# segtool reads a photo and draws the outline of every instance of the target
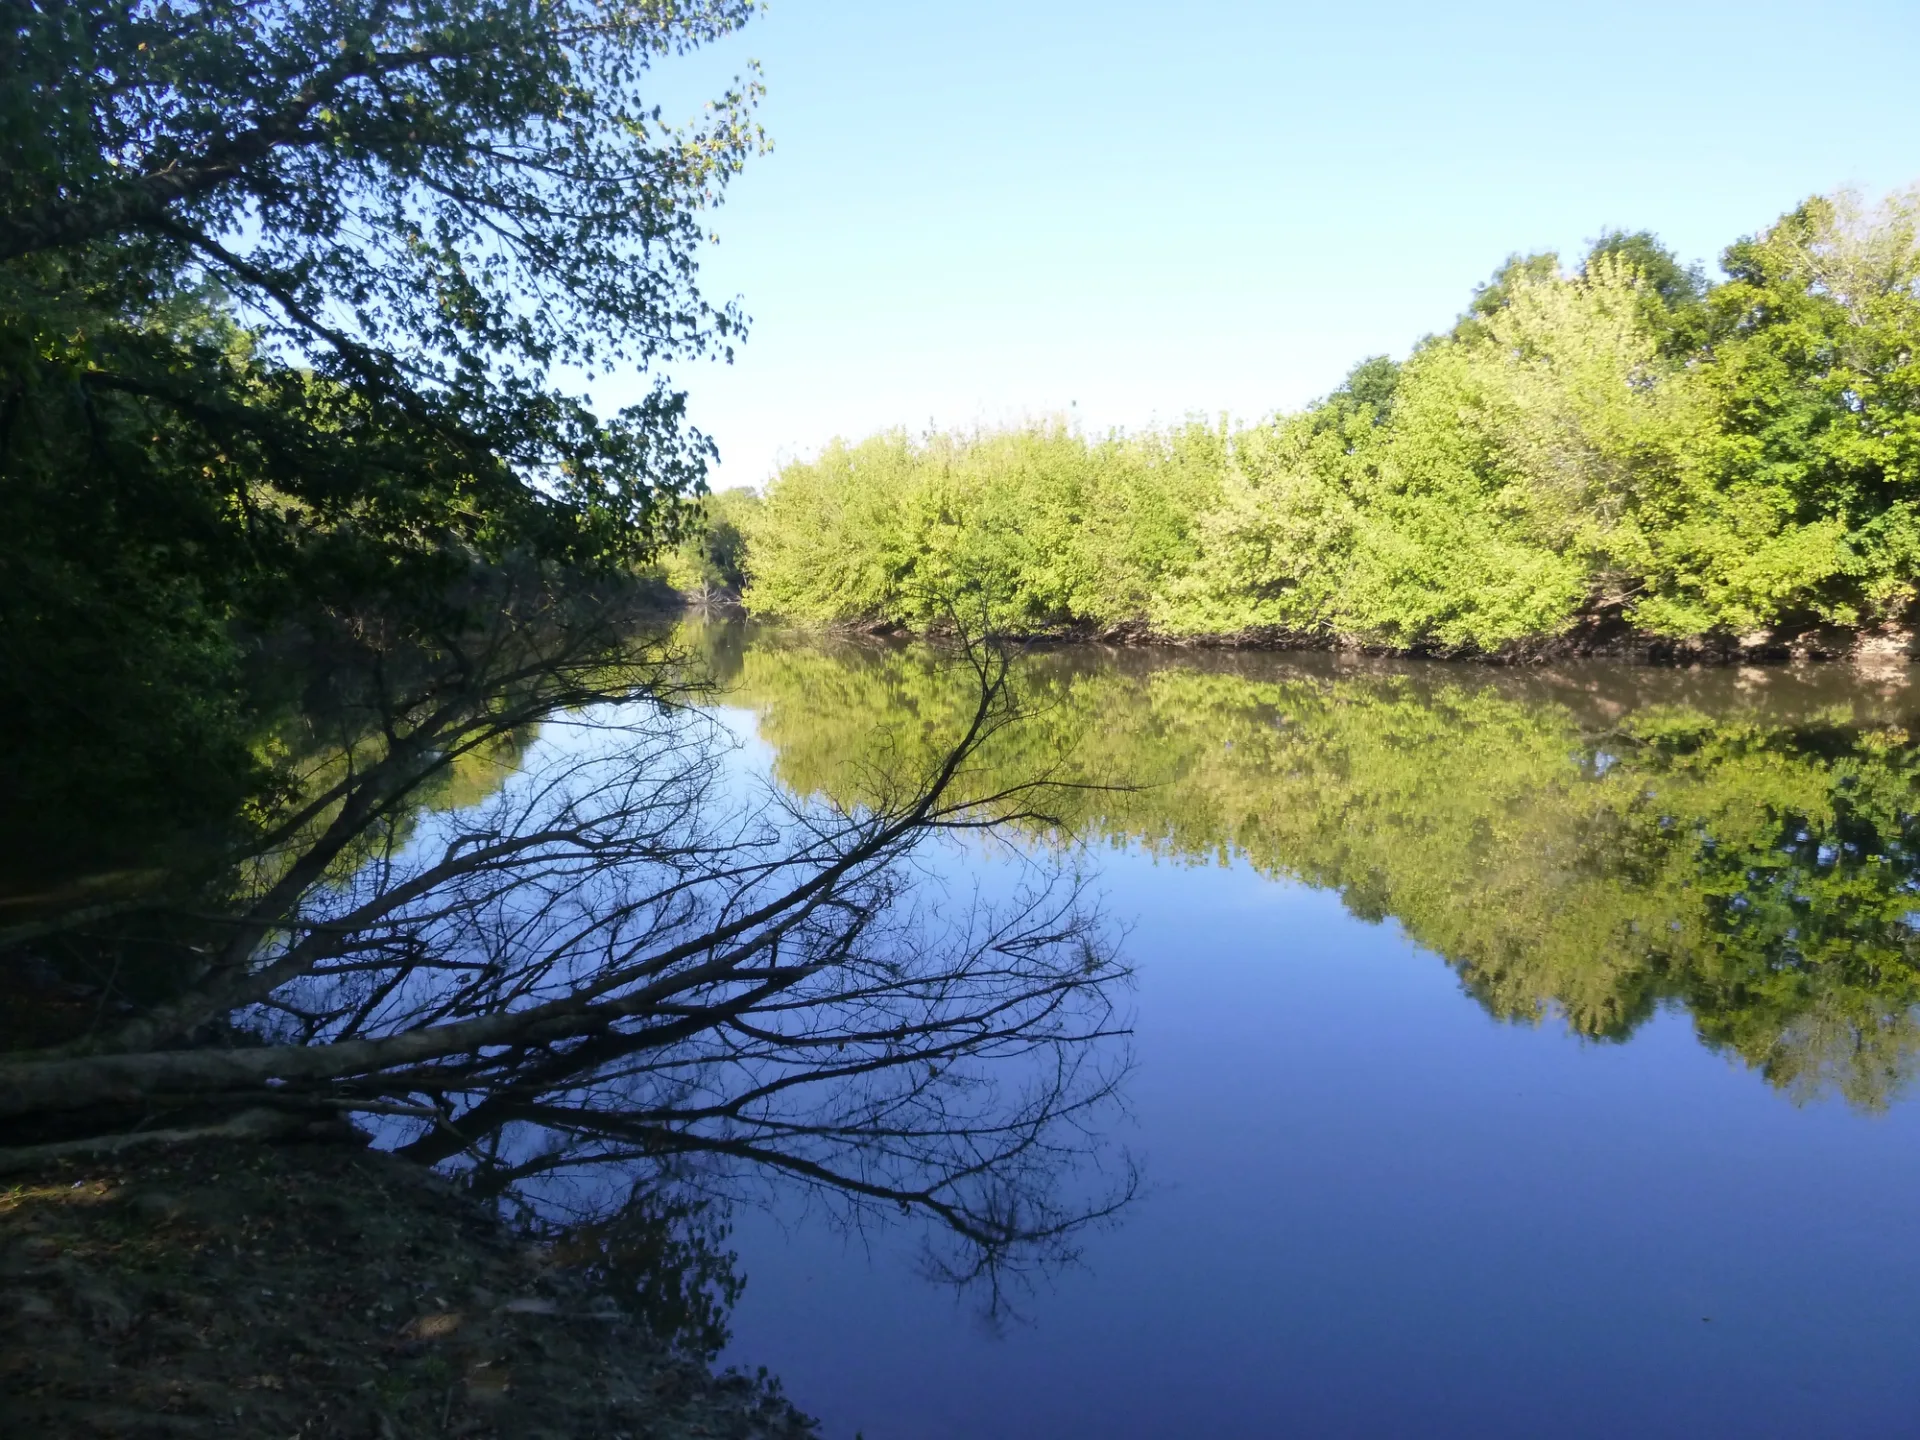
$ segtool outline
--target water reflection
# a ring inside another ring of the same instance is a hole
[[[737,738],[699,702],[711,693],[677,643],[588,609],[551,616],[531,602],[407,667],[377,651],[332,710],[302,715],[307,740],[280,770],[285,781],[220,863],[131,895],[122,906],[70,910],[0,934],[0,977],[74,1002],[38,1009],[0,1062],[0,1116],[19,1143],[0,1150],[0,1174],[79,1152],[138,1150],[184,1139],[283,1139],[365,1116],[400,1155],[461,1171],[477,1192],[550,1209],[584,1195],[589,1219],[608,1220],[623,1192],[725,1194],[773,1175],[849,1215],[915,1213],[939,1235],[949,1278],[986,1285],[1056,1261],[1131,1195],[1130,1167],[1103,1168],[1103,1123],[1128,1065],[1112,993],[1126,976],[1074,870],[1024,851],[992,892],[947,893],[920,862],[921,849],[1015,824],[1051,800],[1046,783],[1022,775],[983,791],[973,756],[1016,721],[998,652],[971,648],[949,671],[974,697],[944,741],[870,764],[859,804],[794,798],[741,762]]]
[[[1074,650],[1029,654],[1019,669],[1031,718],[984,753],[972,783],[989,787],[1008,774],[1069,773],[1098,785],[1064,800],[1064,825],[1191,863],[1243,858],[1263,873],[1337,891],[1354,916],[1394,921],[1456,970],[1466,990],[1496,1018],[1527,1023],[1557,1014],[1581,1037],[1624,1041],[1668,1002],[1685,1007],[1702,1042],[1737,1057],[1797,1100],[1834,1092],[1866,1110],[1887,1106],[1910,1081],[1920,1043],[1920,813],[1920,753],[1911,732],[1916,699],[1903,675],[1875,680],[1851,671],[1658,671],[1594,665],[1532,673],[1281,656],[1195,656]],[[728,634],[709,637],[716,663],[777,753],[776,774],[797,793],[858,802],[870,775],[940,744],[968,693],[932,649]]]
[[[887,834],[982,699],[978,680],[926,647],[814,644],[719,627],[683,634],[741,712],[718,719],[664,661],[636,676],[535,667],[508,708],[490,682],[454,707],[375,694],[303,750],[285,818],[236,874],[12,939],[8,954],[82,990],[0,1078],[44,1096],[21,1139],[135,1134],[225,1116],[385,1115],[389,1141],[459,1166],[569,1231],[568,1243],[688,1349],[718,1344],[736,1289],[684,1202],[751,1173],[894,1215],[905,1201],[991,1259],[1017,1240],[1048,1264],[1085,1239],[1089,1268],[1053,1275],[1009,1340],[988,1341],[889,1246],[917,1236],[867,1231],[878,1266],[824,1227],[740,1212],[739,1360],[773,1367],[837,1435],[1070,1435],[1871,1433],[1911,1414],[1920,1246],[1905,1215],[1920,1163],[1914,1106],[1883,1115],[1914,1066],[1914,698],[1906,683],[1832,672],[1500,671],[1291,657],[1061,651],[1024,655],[1015,671],[1026,719],[969,748],[940,801],[963,827],[979,797],[1043,776],[1086,782],[1008,803],[1037,844],[989,854]],[[1073,833],[1098,841],[1142,988],[1112,1014],[1113,964],[1048,842]],[[1131,1171],[1104,1164],[1125,1018],[1137,1018],[1141,1064],[1124,1079],[1153,1193],[1115,1229],[1085,1227],[1130,1191]],[[1695,1036],[1798,1099],[1834,1091],[1852,1105],[1794,1108],[1703,1053]],[[167,1081],[134,1095],[107,1083],[130,1066]],[[1594,1046],[1528,1028],[1554,1015]],[[575,1176],[578,1217],[548,1179]],[[727,744],[736,720],[765,751]]]

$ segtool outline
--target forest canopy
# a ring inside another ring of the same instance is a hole
[[[746,524],[749,607],[801,621],[929,624],[956,590],[991,592],[1020,628],[1143,626],[1168,635],[1274,635],[1444,653],[1497,652],[1589,630],[1676,639],[1903,623],[1915,602],[1920,529],[1920,188],[1868,206],[1851,193],[1813,199],[1724,252],[1717,284],[1645,233],[1608,232],[1571,266],[1553,253],[1511,257],[1449,333],[1425,338],[1405,361],[1369,358],[1319,403],[1240,430],[1196,421],[1161,432],[1086,438],[1057,423],[969,435],[885,433],[784,468]]]

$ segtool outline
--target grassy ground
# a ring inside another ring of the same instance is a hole
[[[435,1177],[394,1159],[344,1143],[212,1145],[129,1161],[66,1162],[0,1187],[0,1436],[146,1437],[219,1435],[394,1440],[415,1437],[655,1437],[806,1437],[814,1430],[772,1387],[663,1353],[594,1286]]]

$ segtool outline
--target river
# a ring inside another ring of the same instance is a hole
[[[1333,657],[1086,649],[1035,651],[1016,666],[1033,717],[993,763],[1066,765],[1086,789],[1021,844],[1089,867],[1135,975],[1127,1107],[1106,1142],[1137,1159],[1144,1186],[1113,1224],[1084,1236],[1078,1262],[1017,1293],[1004,1320],[922,1276],[911,1227],[848,1230],[780,1198],[737,1212],[733,1242],[748,1280],[727,1359],[771,1369],[836,1438],[1496,1435],[1905,1434],[1920,1411],[1920,1112],[1909,1091],[1920,1039],[1920,695],[1903,669],[1668,670],[1592,664],[1513,670]],[[855,802],[876,746],[896,755],[947,725],[965,692],[936,650],[726,632],[710,636],[745,759],[796,793]],[[949,882],[992,884],[1004,858],[976,844],[930,852]]]

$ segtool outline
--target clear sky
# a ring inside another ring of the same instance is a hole
[[[1572,255],[1605,227],[1653,228],[1686,258],[1707,260],[1809,194],[1851,184],[1872,193],[1920,180],[1920,0],[1801,0],[1307,4],[1210,0],[1151,5],[1125,0],[776,0],[736,38],[660,70],[663,103],[684,109],[753,56],[764,66],[773,153],[753,162],[713,221],[722,241],[703,261],[710,294],[741,297],[755,324],[734,365],[688,364],[674,376],[723,454],[715,485],[755,484],[832,437],[1069,413],[1088,429],[1144,426],[1198,412],[1252,418],[1323,394],[1361,357],[1404,353],[1420,335],[1446,325],[1507,253],[1551,247]]]

